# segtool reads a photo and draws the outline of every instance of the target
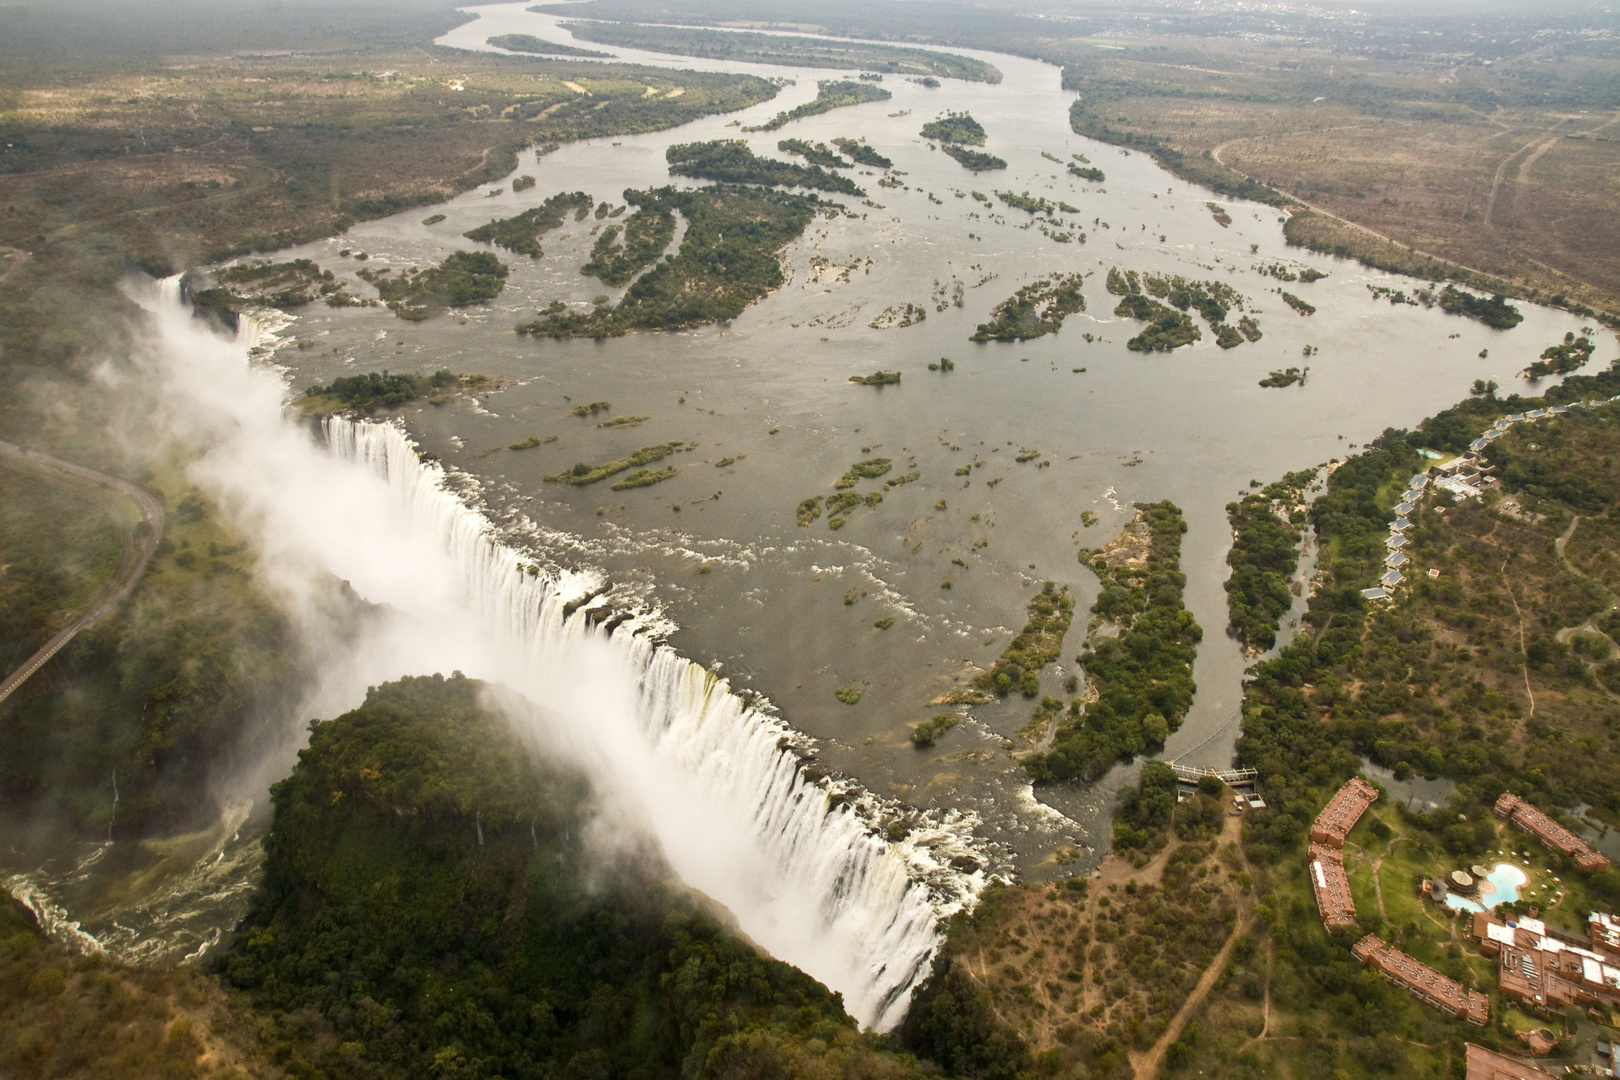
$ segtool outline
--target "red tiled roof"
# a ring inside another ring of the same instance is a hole
[[[1314,822],[1310,832],[1311,841],[1337,848],[1341,847],[1345,838],[1365,811],[1379,798],[1378,789],[1358,776],[1350,780],[1337,792]]]
[[[1538,840],[1545,846],[1563,851],[1571,856],[1581,868],[1589,872],[1598,872],[1609,868],[1609,860],[1600,854],[1593,852],[1585,843],[1546,814],[1512,792],[1503,792],[1495,806],[1495,812],[1498,816],[1506,818]]]

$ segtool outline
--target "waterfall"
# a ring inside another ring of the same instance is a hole
[[[603,583],[599,575],[542,571],[533,559],[499,537],[485,515],[458,496],[444,467],[423,458],[398,424],[332,417],[322,427],[330,452],[380,477],[413,524],[440,546],[461,579],[453,584],[470,613],[512,650],[506,668],[488,673],[546,704],[557,679],[621,679],[631,728],[661,777],[703,805],[672,817],[666,804],[644,807],[672,863],[685,880],[731,908],[745,933],[780,958],[795,964],[842,993],[852,1015],[873,1029],[888,1030],[904,1016],[912,990],[927,975],[944,918],[972,902],[986,880],[971,837],[974,817],[950,812],[917,813],[813,767],[809,741],[778,717],[732,693],[728,683],[652,638],[657,613],[612,611],[596,595]],[[751,853],[714,853],[740,839]]]

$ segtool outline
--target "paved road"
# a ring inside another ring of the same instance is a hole
[[[163,504],[149,492],[127,481],[35,451],[30,451],[0,440],[0,458],[59,477],[70,476],[89,481],[122,494],[137,503],[148,530],[138,537],[135,528],[127,529],[118,572],[106,589],[74,622],[60,632],[0,683],[1,703],[73,639],[80,632],[111,612],[128,594],[142,575],[161,538],[164,524]]]

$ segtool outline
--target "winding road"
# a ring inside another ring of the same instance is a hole
[[[165,518],[162,502],[147,491],[127,481],[35,451],[31,451],[0,440],[0,458],[57,477],[70,477],[89,481],[128,497],[136,503],[147,527],[143,533],[138,524],[126,530],[123,550],[118,571],[107,587],[78,618],[54,636],[0,683],[0,703],[5,700],[84,629],[93,625],[127,596],[141,576],[160,542]]]

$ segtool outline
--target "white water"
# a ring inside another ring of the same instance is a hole
[[[848,1010],[865,1025],[888,1030],[904,1015],[912,989],[926,975],[943,919],[971,902],[985,882],[968,815],[910,812],[847,781],[803,770],[810,743],[777,717],[743,702],[725,682],[650,638],[658,613],[611,612],[597,599],[566,615],[565,608],[602,588],[600,574],[543,571],[457,493],[461,479],[420,458],[405,432],[391,424],[335,419],[324,425],[325,448],[281,414],[285,387],[278,374],[249,362],[248,347],[262,344],[262,328],[248,322],[234,342],[199,327],[169,284],[147,304],[155,329],[150,361],[166,395],[169,427],[202,454],[191,475],[254,542],[258,580],[285,603],[325,662],[311,708],[325,717],[359,704],[366,686],[407,674],[455,670],[505,684],[544,707],[573,754],[593,767],[630,824],[651,828],[680,877],[731,909],[746,935],[843,994]],[[321,605],[328,574],[346,580],[362,598],[398,614],[338,636]],[[887,829],[902,820],[910,834],[891,843]]]

